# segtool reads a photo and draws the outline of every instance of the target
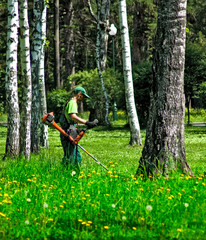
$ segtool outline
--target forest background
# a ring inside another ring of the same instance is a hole
[[[96,70],[96,35],[97,33],[96,24],[89,10],[87,1],[60,1],[59,10],[59,28],[60,40],[59,44],[60,56],[59,60],[55,56],[55,29],[56,17],[58,17],[55,13],[55,1],[49,1],[47,12],[47,33],[45,53],[45,79],[47,98],[48,111],[54,111],[56,115],[56,119],[58,122],[58,115],[62,106],[68,98],[68,92],[74,84],[80,84],[86,88],[88,92],[92,97],[92,101],[84,104],[84,110],[90,110],[101,107],[103,95],[98,74]],[[141,127],[146,127],[150,98],[149,94],[152,80],[152,61],[153,39],[155,34],[157,13],[155,1],[147,0],[138,0],[134,1],[127,1],[128,21],[132,59],[132,63],[134,90],[135,100],[139,119]],[[206,85],[205,81],[206,77],[206,18],[204,13],[206,9],[206,3],[202,0],[188,0],[187,13],[187,34],[186,53],[185,76],[185,87],[186,103],[187,107],[202,108],[206,108]],[[118,109],[125,110],[124,82],[122,73],[121,38],[119,27],[118,1],[111,1],[110,20],[117,28],[117,33],[114,39],[109,35],[106,69],[104,76],[104,81],[110,102],[110,110],[112,110],[115,101]],[[7,28],[7,0],[2,0],[0,4],[0,29],[1,33],[0,44],[0,76],[1,80],[0,85],[0,112],[6,112],[5,99],[6,42]],[[29,19],[31,22],[32,16],[32,1],[29,1]],[[21,70],[19,66],[18,82],[21,87]],[[96,7],[96,2],[91,2],[94,11]],[[112,39],[114,42],[114,50],[112,47]],[[71,34],[68,39],[68,32]],[[59,69],[55,68],[58,64]]]

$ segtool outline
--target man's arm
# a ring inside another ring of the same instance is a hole
[[[72,113],[71,115],[70,113],[71,118],[74,122],[83,123],[81,124],[86,124],[87,121],[77,116],[76,113]]]

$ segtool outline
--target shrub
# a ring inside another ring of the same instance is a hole
[[[58,122],[61,114],[66,103],[71,97],[72,94],[64,89],[57,89],[53,91],[48,93],[47,98],[47,104],[48,112],[54,112],[55,120],[56,121]]]

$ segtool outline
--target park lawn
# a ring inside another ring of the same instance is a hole
[[[195,175],[191,177],[178,172],[172,175],[167,179],[161,176],[151,179],[145,179],[141,176],[134,177],[143,146],[128,146],[130,134],[128,129],[117,125],[111,131],[101,127],[89,131],[79,143],[90,152],[110,170],[106,171],[82,151],[82,163],[80,175],[76,175],[74,170],[67,170],[60,164],[63,153],[58,132],[53,129],[49,130],[50,149],[46,150],[42,149],[40,155],[32,155],[31,160],[14,160],[0,163],[0,239],[192,239],[205,239],[206,233],[206,196],[205,192],[206,152],[206,127],[186,127],[185,134],[185,143],[187,159]],[[6,134],[6,128],[1,127],[0,156],[3,156]],[[144,144],[145,130],[141,130],[142,138]]]

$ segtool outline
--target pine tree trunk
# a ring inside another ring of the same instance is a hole
[[[56,81],[56,87],[58,88],[62,88],[60,76],[60,46],[59,29],[59,0],[55,0],[55,12],[54,23],[55,35],[54,39],[55,45],[55,71],[54,73]]]
[[[158,17],[157,30],[155,42],[154,61],[153,69],[154,73],[150,110],[145,143],[138,171],[144,173],[145,169],[147,174],[162,173],[167,176],[170,172],[180,168],[185,172],[192,174],[189,166],[186,161],[184,142],[184,124],[185,108],[184,85],[185,42],[186,34],[186,0],[180,0],[176,1],[172,0],[166,0],[158,2]]]
[[[46,32],[46,19],[47,11],[46,4],[44,4],[44,8],[42,12],[41,18],[42,28],[42,43],[40,60],[39,71],[39,87],[40,105],[40,116],[44,116],[47,112],[46,94],[45,85],[45,66],[44,68],[45,60],[45,50]],[[48,148],[49,147],[48,136],[48,126],[40,122],[40,143],[44,148]]]
[[[129,36],[127,19],[126,2],[125,0],[120,0],[119,2],[120,20],[120,24],[122,43],[123,66],[124,74],[125,89],[126,105],[128,114],[128,118],[130,127],[130,144],[132,145],[137,144],[142,145],[140,130],[139,122],[136,109],[134,97],[133,81],[132,76],[131,58],[130,47]]]
[[[64,2],[65,12],[66,10],[65,19],[65,23],[66,27],[65,32],[65,42],[64,40],[65,48],[65,64],[66,80],[70,75],[75,73],[75,46],[74,33],[74,29],[71,27],[73,23],[74,13],[73,5],[73,1],[71,0],[68,2],[67,0]],[[74,85],[73,85],[71,90],[75,89],[74,88]]]
[[[7,136],[6,145],[5,156],[11,157],[15,157],[19,155],[19,130],[20,126],[19,113],[18,89],[17,74],[17,59],[18,37],[19,18],[18,13],[18,0],[8,0],[8,22],[7,43],[6,66],[6,82],[5,86],[6,92],[6,101],[7,105],[8,121]]]
[[[20,153],[22,154],[28,159],[30,158],[31,146],[31,114],[32,92],[31,74],[30,51],[29,31],[28,14],[28,7],[27,0],[24,0],[20,1],[19,9],[20,23],[20,37],[21,61],[22,83],[21,87],[22,89],[21,114],[20,127]]]
[[[31,52],[31,56],[32,78],[32,110],[31,131],[31,150],[34,154],[39,152],[39,134],[38,132],[39,128],[40,108],[39,87],[39,67],[41,55],[42,43],[42,21],[41,23],[42,14],[44,7],[44,0],[34,0],[33,7],[33,32],[32,37]]]

